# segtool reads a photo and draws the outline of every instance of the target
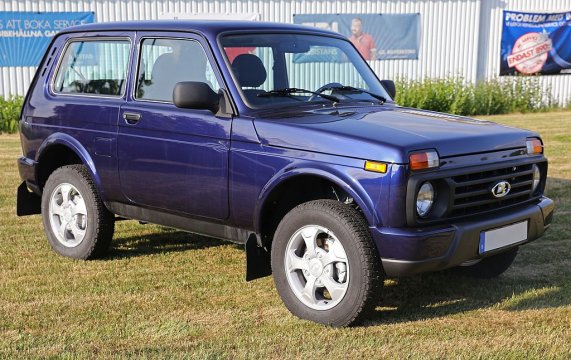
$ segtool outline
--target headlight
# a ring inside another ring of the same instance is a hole
[[[416,206],[417,212],[420,217],[425,217],[430,211],[432,207],[434,200],[434,188],[430,182],[426,182],[421,185],[417,195]]]
[[[534,164],[532,168],[533,170],[533,178],[532,193],[535,193],[541,181],[541,173],[537,165]]]

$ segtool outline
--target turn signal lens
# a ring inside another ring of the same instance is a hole
[[[378,162],[370,161],[367,160],[365,163],[365,170],[382,173],[386,173],[387,169],[387,164]]]
[[[540,139],[536,138],[529,138],[531,139],[527,139],[526,143],[527,151],[528,154],[539,154],[543,153],[543,145]]]
[[[414,171],[437,167],[439,166],[439,159],[438,154],[434,151],[425,151],[421,152],[414,153],[409,156],[410,169]]]

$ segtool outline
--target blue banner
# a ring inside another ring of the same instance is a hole
[[[52,37],[58,32],[68,27],[94,22],[94,12],[0,12],[0,67],[25,66],[38,66],[47,47]]]
[[[418,59],[420,31],[420,14],[309,14],[299,15],[295,14],[293,23],[331,30],[343,34],[352,42],[366,60],[411,59]]]
[[[542,74],[546,75],[571,73],[571,11],[559,13],[533,13],[525,12],[503,11],[503,25],[501,43],[501,54],[500,75],[533,74]]]

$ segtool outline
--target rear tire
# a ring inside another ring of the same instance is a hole
[[[505,272],[512,264],[516,257],[518,252],[518,246],[505,252],[482,259],[481,261],[473,265],[467,266],[460,266],[455,268],[456,272],[464,276],[465,276],[483,279],[491,279],[499,276]]]
[[[107,210],[99,197],[95,186],[87,170],[84,165],[71,165],[61,167],[53,172],[48,179],[43,190],[42,199],[42,219],[48,240],[54,251],[61,255],[77,259],[95,259],[105,255],[111,243],[114,231],[114,215]]]
[[[299,205],[286,214],[280,223],[274,235],[271,258],[274,281],[278,292],[289,311],[300,318],[338,327],[349,326],[361,322],[372,312],[379,300],[383,283],[381,263],[369,231],[367,222],[357,210],[349,206],[333,200],[316,200]]]

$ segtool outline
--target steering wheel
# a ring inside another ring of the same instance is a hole
[[[340,83],[335,82],[331,82],[324,85],[315,91],[317,93],[321,93],[327,89],[327,88],[334,87],[340,87],[344,86]],[[320,95],[314,94],[306,101],[310,102],[316,99]]]

